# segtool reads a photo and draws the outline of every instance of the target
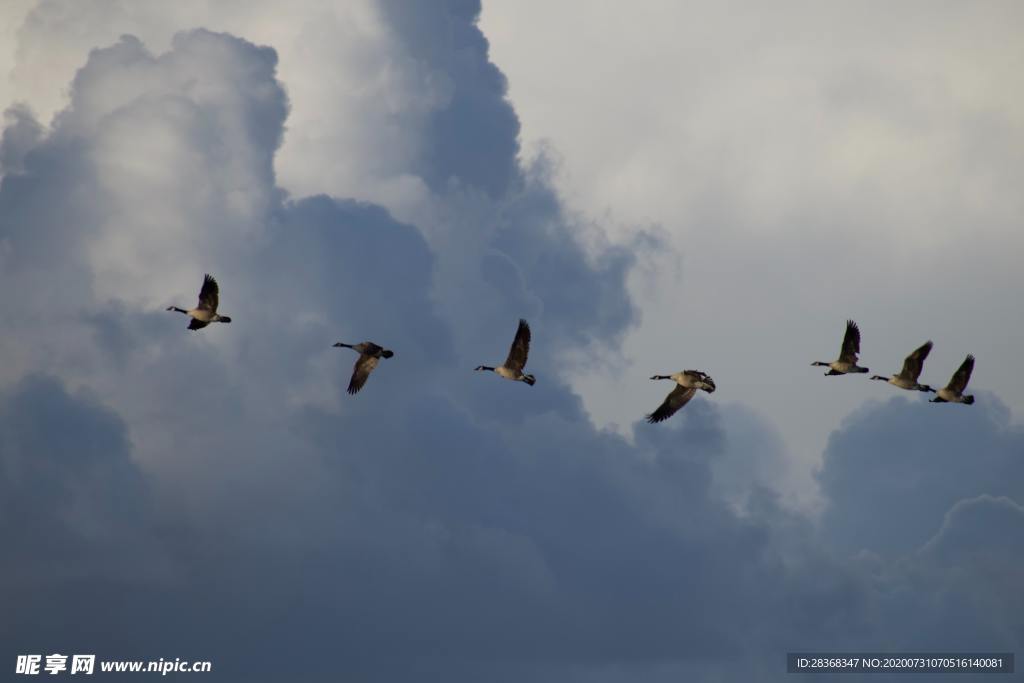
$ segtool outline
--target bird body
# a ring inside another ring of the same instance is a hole
[[[188,329],[194,331],[202,328],[213,322],[230,323],[232,318],[216,313],[219,305],[219,287],[217,281],[210,275],[206,273],[201,289],[197,306],[191,309],[184,309],[170,305],[166,310],[179,312],[187,315],[191,318]]]
[[[875,375],[869,379],[885,381],[901,389],[936,393],[934,389],[927,385],[920,384],[918,380],[923,368],[923,364],[933,345],[930,340],[906,357],[902,369],[899,373],[887,378],[883,376]]]
[[[973,370],[975,360],[974,356],[969,354],[955,373],[946,387],[938,390],[935,398],[930,401],[936,403],[949,402],[970,405],[974,403],[974,395],[963,395]]]
[[[367,341],[353,345],[339,342],[332,346],[337,347],[351,348],[360,354],[353,368],[353,372],[347,389],[348,393],[354,395],[363,387],[372,371],[377,367],[380,358],[390,358],[394,355],[392,351],[384,348],[372,342]]]
[[[825,376],[855,373],[867,373],[870,369],[856,365],[860,351],[860,335],[859,328],[853,320],[848,320],[839,358],[831,362],[815,361],[811,366],[821,366],[830,368]]]
[[[516,380],[521,380],[526,376],[520,371],[510,369],[504,366],[500,366],[493,369],[494,372],[505,379]]]
[[[677,385],[668,395],[660,406],[652,413],[646,416],[647,422],[654,424],[667,419],[689,402],[699,389],[711,393],[715,392],[716,386],[712,378],[704,372],[695,370],[685,370],[669,375],[653,375],[650,380],[660,380],[669,379],[674,381]]]
[[[535,384],[535,376],[523,372],[528,357],[531,335],[529,325],[524,319],[520,319],[516,334],[507,358],[503,365],[496,367],[481,365],[476,367],[475,371],[491,371],[503,378],[515,381],[521,381],[531,386]]]
[[[871,380],[882,380],[898,388],[908,390],[933,391],[925,385],[921,385],[914,381],[899,375],[894,375],[888,378],[880,376],[872,376]]]

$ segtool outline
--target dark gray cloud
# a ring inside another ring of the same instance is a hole
[[[431,228],[441,270],[435,288],[442,314],[455,326],[458,343],[469,353],[487,353],[489,349],[507,347],[510,333],[506,330],[507,320],[523,317],[544,322],[547,338],[565,351],[601,342],[615,343],[638,315],[626,292],[625,279],[637,256],[633,250],[603,244],[591,253],[581,244],[586,227],[567,210],[553,189],[551,162],[544,156],[525,166],[520,159],[519,122],[508,98],[506,79],[488,57],[489,45],[477,25],[480,2],[455,0],[444,4],[443,10],[403,1],[379,3],[382,15],[397,38],[398,49],[414,66],[421,90],[444,82],[448,97],[417,120],[422,142],[409,170],[424,180],[437,199],[439,218],[423,218]],[[660,246],[652,236],[649,248]],[[543,356],[537,366],[546,371]]]
[[[3,465],[2,517],[3,535],[19,551],[5,554],[5,566],[21,578],[83,574],[88,575],[95,569],[91,564],[119,547],[124,529],[135,529],[144,506],[146,482],[131,460],[131,447],[123,422],[93,396],[70,396],[58,380],[42,375],[30,375],[3,396],[0,418]],[[74,563],[65,563],[68,556],[78,558]]]
[[[133,37],[94,52],[73,83],[71,103],[47,134],[17,135],[19,167],[0,184],[0,229],[5,285],[3,350],[13,377],[0,404],[0,540],[19,551],[0,564],[6,597],[3,661],[19,653],[94,652],[104,658],[177,657],[214,660],[217,681],[294,678],[596,681],[779,678],[787,649],[1019,647],[1015,614],[981,578],[1012,566],[1020,548],[993,555],[997,536],[1020,527],[1019,435],[995,400],[985,398],[970,410],[894,401],[854,416],[833,439],[820,479],[828,508],[822,524],[786,509],[769,489],[781,446],[774,432],[743,411],[702,396],[665,426],[636,425],[635,443],[595,427],[557,370],[568,347],[613,346],[635,317],[623,283],[634,256],[626,249],[584,248],[542,165],[524,169],[517,160],[515,117],[468,2],[428,11],[421,5],[387,7],[385,13],[409,54],[453,81],[453,99],[431,117],[414,171],[426,179],[451,230],[430,236],[375,205],[327,196],[288,198],[275,184],[271,162],[281,140],[287,104],[271,50],[207,30],[180,34],[167,54],[154,57]],[[194,293],[205,270],[221,279],[221,308],[236,321],[194,334],[161,306]],[[503,360],[520,314],[534,322],[533,389],[470,371],[475,364]],[[882,491],[875,510],[855,505],[900,457],[923,463],[936,448],[930,492]],[[395,349],[355,400],[344,393],[355,356],[329,344],[367,338]],[[966,478],[962,442],[986,448],[979,466],[995,474]],[[870,528],[901,512],[910,521]],[[62,562],[76,571],[36,571]],[[13,126],[33,127],[24,112]]]
[[[0,600],[5,606],[5,618],[0,621],[5,659],[37,650],[47,641],[48,652],[64,652],[73,644],[97,642],[96,624],[108,620],[115,622],[132,603],[121,603],[126,593],[143,600],[138,588],[151,592],[168,574],[160,528],[149,504],[149,483],[132,459],[132,446],[124,422],[88,391],[69,393],[58,379],[33,373],[0,395],[0,536],[8,550],[0,561]],[[122,633],[131,638],[130,628]]]
[[[484,190],[496,198],[505,196],[512,187],[523,182],[518,162],[520,122],[506,96],[507,84],[504,74],[488,59],[488,43],[477,25],[481,7],[478,0],[446,0],[439,6],[428,6],[405,0],[388,0],[380,4],[383,14],[411,59],[428,66],[438,76],[445,79],[448,102],[431,113],[426,124],[421,153],[414,169],[435,191],[443,190],[452,182],[469,184]]]
[[[4,112],[4,121],[5,125],[0,142],[0,176],[24,171],[24,157],[27,152],[34,147],[43,134],[43,128],[34,118],[30,110],[24,105],[14,105]]]
[[[849,552],[867,550],[891,557],[902,556],[922,545],[938,531],[944,515],[960,501],[986,494],[1024,501],[1024,431],[1011,421],[1007,409],[993,395],[981,394],[973,407],[926,403],[925,399],[894,397],[882,403],[869,404],[848,418],[843,427],[832,434],[818,478],[828,506],[822,523],[829,541]]]

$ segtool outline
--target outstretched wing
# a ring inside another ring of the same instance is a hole
[[[364,385],[373,369],[377,367],[379,359],[371,355],[361,354],[355,363],[352,376],[347,390],[349,394],[356,394]]]
[[[973,369],[975,360],[974,356],[969,354],[965,359],[957,371],[953,375],[947,388],[959,394],[965,390],[971,376]]]
[[[904,377],[915,382],[918,380],[923,368],[923,363],[929,354],[933,344],[930,340],[924,344],[913,352],[905,359],[900,376]]]
[[[198,308],[215,313],[218,307],[219,301],[219,286],[215,279],[210,275],[206,273],[204,280],[199,296],[199,301]]]
[[[191,318],[187,329],[192,330],[198,330],[205,327],[210,323],[203,321],[201,321],[195,318]]]
[[[853,320],[848,320],[841,351],[839,358],[840,361],[856,364],[858,355],[860,352],[860,333],[859,328]]]
[[[359,345],[362,347],[360,350],[362,354],[369,355],[378,358],[380,357],[384,349],[380,346],[372,342],[366,341]]]
[[[668,395],[661,405],[652,413],[646,416],[646,421],[652,424],[658,423],[667,419],[688,403],[696,393],[697,389],[692,387],[685,387],[681,385],[677,385]]]
[[[512,344],[507,358],[503,366],[510,370],[521,372],[525,366],[527,360],[531,338],[530,328],[525,320],[520,319],[515,338]]]

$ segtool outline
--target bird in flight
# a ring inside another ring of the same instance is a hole
[[[696,370],[685,370],[671,375],[653,375],[650,380],[660,380],[669,379],[675,381],[676,385],[657,409],[646,417],[647,422],[653,424],[661,422],[669,418],[689,402],[700,388],[710,394],[715,391],[716,386],[712,378],[704,372]]]
[[[392,351],[384,348],[372,342],[368,341],[352,345],[337,341],[333,346],[337,347],[351,348],[360,354],[354,365],[353,372],[347,389],[348,393],[354,395],[363,387],[372,371],[377,367],[380,358],[390,358],[394,355]]]
[[[503,365],[496,367],[481,365],[476,367],[475,371],[491,371],[506,379],[524,382],[531,386],[535,384],[535,377],[531,374],[527,374],[523,372],[527,360],[531,338],[531,334],[529,326],[525,320],[520,319],[515,337],[506,360]]]
[[[851,373],[868,373],[868,368],[857,366],[858,355],[860,351],[860,332],[856,323],[852,320],[848,320],[839,358],[835,361],[829,362],[815,361],[811,366],[822,366],[831,368],[825,375],[839,375]]]
[[[962,403],[968,405],[974,404],[974,395],[963,395],[972,373],[975,360],[974,356],[969,354],[955,373],[946,387],[938,390],[937,395],[930,402],[940,403],[943,402]]]
[[[899,388],[907,390],[914,390],[935,393],[934,389],[927,385],[919,384],[918,379],[923,369],[923,364],[934,344],[929,340],[906,357],[901,372],[888,378],[878,375],[874,375],[869,379],[885,381]]]
[[[230,323],[232,318],[217,314],[219,299],[219,287],[217,281],[210,275],[206,273],[199,295],[198,305],[194,308],[186,310],[175,306],[170,306],[166,310],[179,312],[191,316],[188,330],[199,330],[213,322]]]

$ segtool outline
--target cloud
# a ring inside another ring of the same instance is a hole
[[[924,401],[899,398],[866,406],[856,413],[831,437],[819,477],[826,505],[819,532],[823,544],[855,557],[877,589],[872,601],[876,621],[889,623],[887,639],[895,649],[911,650],[1012,651],[1020,647],[1020,605],[1011,586],[1019,583],[1021,515],[1024,443],[1019,425],[1010,422],[1007,408],[992,395],[981,395],[971,411],[948,411]]]
[[[1008,411],[996,397],[982,395],[973,410],[951,411],[919,399],[892,398],[883,403],[870,404],[852,415],[830,438],[818,480],[828,504],[822,521],[828,541],[852,553],[863,549],[894,557],[905,555],[931,538],[937,531],[944,514],[960,501],[985,494],[1024,500],[1024,435],[1019,426],[1010,421]]]
[[[123,533],[137,524],[139,513],[145,510],[145,481],[131,460],[131,448],[123,422],[91,396],[70,396],[58,380],[42,375],[29,375],[4,396],[0,414],[3,449],[3,536],[22,551],[7,555],[7,578],[22,582],[41,577],[88,575],[96,569],[92,564],[121,545]],[[61,557],[75,556],[80,561],[67,565]]]
[[[433,190],[442,190],[452,180],[470,183],[497,197],[505,195],[512,184],[522,181],[517,161],[519,121],[506,97],[507,85],[505,77],[488,58],[488,43],[477,25],[480,9],[479,2],[446,1],[442,11],[412,3],[397,0],[380,3],[383,14],[410,58],[430,68],[426,78],[444,82],[447,96],[443,104],[429,115],[424,132],[425,141],[422,156],[415,168]]]
[[[1024,279],[1012,256],[1023,248],[1018,220],[1024,206],[1014,183],[1024,172],[1024,104],[1011,63],[1024,57],[1024,46],[1014,33],[1024,8],[1013,3],[932,6],[912,2],[893,12],[862,2],[837,9],[791,3],[769,7],[756,3],[677,3],[651,0],[639,8],[612,2],[591,2],[584,21],[572,5],[527,0],[485,3],[481,25],[490,40],[492,58],[507,73],[527,156],[539,145],[556,146],[564,163],[554,183],[571,209],[604,218],[613,239],[627,241],[638,225],[659,224],[682,264],[678,278],[662,269],[648,292],[631,291],[644,324],[627,334],[621,355],[639,370],[651,359],[688,358],[777,427],[800,474],[818,466],[829,434],[847,413],[893,388],[839,379],[825,384],[806,365],[820,354],[835,353],[846,317],[862,324],[864,364],[885,374],[897,371],[905,355],[929,338],[936,342],[924,375],[943,385],[968,352],[980,359],[971,386],[995,392],[1018,416],[1024,413],[1024,394],[1014,374],[1000,371],[1016,363],[1012,346],[1000,342],[1023,331],[998,312],[1013,308]],[[586,406],[599,424],[614,423],[644,396],[642,386],[620,381],[619,365],[577,373],[573,385],[586,388]],[[788,493],[813,501],[814,483],[802,477],[787,482]],[[793,370],[779,383],[779,367]]]
[[[742,408],[699,397],[669,424],[636,426],[634,441],[594,427],[561,369],[576,350],[594,348],[612,354],[637,315],[624,283],[637,254],[591,236],[551,187],[550,167],[518,159],[516,118],[475,21],[480,7],[466,2],[432,15],[417,4],[410,19],[388,5],[381,15],[396,46],[389,55],[425,79],[389,83],[413,100],[423,82],[446,84],[421,112],[405,170],[427,189],[398,209],[335,194],[291,195],[279,184],[272,162],[284,143],[289,102],[274,51],[228,34],[199,29],[180,33],[160,55],[130,35],[92,51],[72,82],[70,102],[46,131],[21,110],[11,122],[17,168],[0,183],[0,283],[20,295],[1,300],[4,399],[0,402],[0,531],[6,547],[31,548],[0,565],[13,600],[2,658],[41,650],[95,652],[103,658],[210,658],[220,679],[273,680],[296,675],[390,681],[416,675],[456,680],[646,680],[782,678],[780,652],[848,643],[941,642],[943,635],[900,613],[905,604],[925,606],[951,623],[975,593],[950,578],[968,564],[958,529],[980,524],[969,498],[1015,525],[1016,493],[984,476],[926,500],[918,521],[871,537],[872,512],[852,509],[869,482],[884,473],[905,420],[930,407],[896,402],[852,420],[835,438],[820,479],[831,506],[822,525],[784,506],[770,488],[783,447],[774,430]],[[993,446],[988,466],[1017,484],[1016,433],[998,403],[985,397],[935,439],[951,448],[936,466],[955,473],[953,429]],[[539,382],[531,388],[471,372],[474,365],[503,359],[519,316],[535,326],[530,365]],[[221,280],[221,307],[235,322],[192,333],[164,305],[190,303],[205,271]],[[330,347],[337,341],[373,340],[395,350],[355,400],[344,392],[355,354]],[[979,607],[963,623],[965,638],[1016,644],[1010,613]],[[934,552],[945,563],[919,585]],[[878,505],[892,512],[901,504],[896,490]],[[34,547],[40,527],[59,547]],[[72,572],[36,573],[62,560]],[[889,453],[864,458],[865,442]]]
[[[1024,508],[1005,496],[996,497],[987,494],[959,501],[947,513],[941,529],[926,545],[925,552],[935,557],[941,557],[944,562],[961,560],[965,551],[974,556],[984,555],[991,551],[1012,556],[1020,555],[1023,548],[1021,542],[1022,536],[1018,533],[1024,520]]]
[[[27,107],[23,105],[14,105],[4,113],[5,125],[0,143],[0,177],[7,174],[20,172],[24,170],[24,155],[36,144],[43,133],[42,127],[35,121]]]
[[[140,584],[151,590],[170,574],[159,524],[148,501],[150,484],[132,459],[132,447],[125,422],[86,390],[70,393],[60,381],[49,375],[32,374],[5,390],[0,399],[0,537],[8,550],[0,564],[3,587],[0,591],[8,616],[0,627],[5,644],[4,655],[32,651],[45,639],[60,652],[62,645],[95,639],[93,612],[114,620],[119,613],[120,594],[135,593]],[[85,594],[94,589],[103,597],[86,611],[78,611],[98,596]],[[54,619],[60,619],[65,625],[54,630]]]

